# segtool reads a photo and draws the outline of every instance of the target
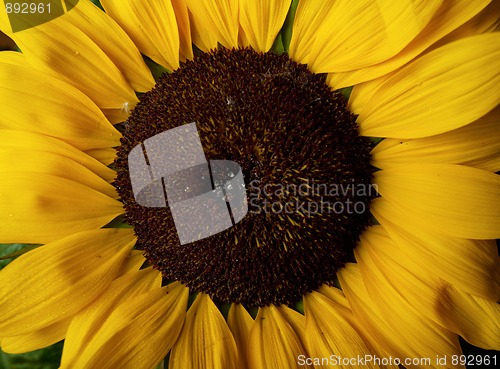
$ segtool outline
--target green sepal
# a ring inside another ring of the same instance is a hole
[[[374,137],[370,137],[369,136],[370,142],[371,140],[375,147],[377,145],[384,140],[384,138]]]
[[[342,94],[346,101],[349,101],[350,96],[352,92],[353,87],[351,86],[352,87],[347,87],[336,90],[338,91]]]
[[[146,56],[142,56],[146,64],[150,70],[156,83],[159,79],[163,74],[167,73],[171,73],[172,72],[162,66]]]
[[[104,11],[103,7],[100,1],[98,0],[92,0],[90,1],[102,10]]]
[[[290,8],[285,19],[285,21],[280,33],[281,33],[282,43],[283,43],[284,51],[288,53],[291,40],[294,20],[299,0],[292,0]]]
[[[198,296],[198,292],[194,292],[196,293],[189,294],[187,308],[188,311],[189,309],[194,302],[197,296]]]
[[[126,222],[123,215],[120,215],[112,220],[112,221],[103,227],[104,228],[133,228],[132,226],[127,223]]]
[[[296,303],[295,306],[295,310],[302,314],[303,316],[304,314],[304,304],[302,299]]]
[[[36,245],[32,244],[28,245],[24,244],[0,244],[0,269],[4,268],[8,264],[13,260],[9,259],[14,259],[42,245]]]
[[[11,248],[17,249],[5,255],[0,256],[0,260],[14,259],[32,250],[41,246],[42,245],[32,245],[16,244],[12,244],[5,248],[7,251],[10,247]]]
[[[279,33],[272,46],[270,50],[272,52],[274,52],[278,54],[281,54],[285,52],[283,43],[281,33]]]
[[[161,361],[155,368],[156,369],[164,369],[168,368],[168,359],[165,359]]]
[[[232,304],[230,303],[226,303],[218,305],[217,306],[219,310],[223,316],[225,320],[227,320],[229,311]]]
[[[251,309],[246,309],[253,319],[255,320],[257,316],[259,309],[260,308],[249,308]]]

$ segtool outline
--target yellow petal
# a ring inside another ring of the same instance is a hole
[[[312,292],[304,297],[304,305],[306,320],[306,347],[311,357],[331,359],[330,355],[334,355],[333,359],[337,361],[337,365],[341,364],[343,368],[357,368],[360,364],[355,360],[359,357],[369,356],[372,354],[357,332],[353,327],[346,315],[346,309],[332,301],[318,292]],[[329,368],[332,363],[329,359],[329,361],[319,365],[315,365],[315,368]],[[379,366],[369,362],[365,366],[371,368],[376,368]],[[354,362],[343,363],[344,358],[350,359],[354,359]]]
[[[161,287],[161,282],[157,278],[158,272],[149,268],[141,270],[132,270],[128,273],[113,281],[106,291],[74,317],[67,332],[61,364],[61,368],[70,367],[79,362],[84,365],[89,359],[83,360],[83,354],[86,349],[88,353],[90,348],[99,349],[95,347],[95,340],[105,322],[110,318],[117,306],[122,305],[130,304],[132,299]],[[97,338],[103,340],[104,345],[114,332],[109,332],[109,336]],[[122,328],[128,323],[131,317],[127,317],[122,323]],[[123,265],[124,269],[130,261],[128,261]]]
[[[213,34],[218,42],[227,48],[238,48],[239,12],[239,0],[216,0],[210,1],[186,0],[187,5],[193,17],[191,21],[199,32],[204,32]]]
[[[88,169],[108,182],[111,182],[117,173],[90,156],[61,140],[37,133],[24,131],[6,130],[0,130],[0,137],[2,137],[2,147],[0,150],[14,150],[21,152],[29,148],[35,157],[37,152],[44,153],[48,153],[53,154],[70,159],[78,163]]]
[[[96,6],[88,1],[79,1],[77,5],[65,15],[65,20],[74,25],[92,40],[113,62],[119,69],[130,84],[136,91],[145,92],[150,90],[155,84],[154,80],[139,51],[134,43],[127,35],[124,30],[117,25],[110,16],[107,15]],[[125,1],[120,1],[123,6]]]
[[[237,368],[238,354],[236,344],[232,334],[227,324],[222,315],[208,295],[203,293],[199,293],[192,305],[188,310],[185,323],[180,336],[172,349],[169,362],[169,368],[174,369],[195,369]]]
[[[50,175],[38,173],[18,173],[12,176],[4,176],[0,184],[0,222],[2,226],[1,243],[44,243],[53,241],[80,231],[97,229],[105,225],[123,212],[122,203],[74,181]]]
[[[25,56],[20,52],[14,51],[3,51],[0,55],[0,63],[4,64],[8,64],[20,66],[25,67],[29,67],[29,65],[27,61]]]
[[[68,367],[79,369],[114,369],[119,367],[125,369],[152,368],[165,357],[177,338],[184,322],[188,296],[188,289],[176,281],[175,283],[168,286],[130,297],[116,307],[98,330],[93,338],[86,346],[84,352],[79,355],[75,362],[71,363]]]
[[[85,153],[94,158],[100,162],[105,165],[110,165],[114,160],[116,156],[116,149],[114,148],[107,148],[105,149],[101,149],[89,150],[85,151]]]
[[[242,46],[246,47],[250,45],[249,39],[247,38],[243,29],[240,24],[238,35],[238,44]],[[241,19],[240,22],[241,24]]]
[[[137,99],[134,91],[116,65],[106,54],[85,32],[69,22],[65,15],[53,20],[15,33],[5,30],[8,35],[13,39],[23,52],[31,66],[68,82],[87,95],[101,108],[119,109],[126,103],[135,103]]]
[[[196,18],[191,11],[188,10],[189,19],[190,23],[191,33],[193,44],[203,52],[208,52],[218,47],[218,42],[217,38],[215,34],[211,32],[207,32],[203,27],[203,25],[198,22]],[[183,0],[186,2],[188,0]]]
[[[99,339],[96,346],[102,347],[100,356],[92,356],[92,365],[82,368],[111,369],[119,367],[126,369],[135,369],[141,367],[153,367],[165,357],[176,341],[183,326],[186,312],[188,297],[188,289],[176,281],[174,284],[167,286],[148,294],[142,298],[123,306],[123,310],[118,308],[108,321],[111,329],[122,322],[124,318],[137,315],[130,323],[126,329],[116,334],[113,340],[109,341],[106,348]],[[103,366],[103,359],[109,360]],[[110,359],[109,352],[113,353]]]
[[[58,138],[82,150],[113,147],[119,144],[120,133],[109,123],[96,105],[80,91],[69,84],[46,74],[25,66],[23,62],[13,66],[10,55],[5,59],[2,52],[0,58],[0,101],[2,108],[0,112],[0,128],[30,131]],[[21,55],[17,60],[24,59]]]
[[[343,292],[339,289],[331,286],[324,285],[317,291],[322,295],[326,297],[333,302],[338,310],[343,312],[344,315],[349,322],[363,340],[367,347],[372,352],[371,357],[375,359],[375,355],[379,358],[388,358],[391,354],[380,345],[376,344],[378,341],[377,335],[373,336],[373,332],[368,327],[358,320],[356,316],[352,312],[350,304]],[[398,365],[394,364],[385,365],[387,369],[391,368],[398,369]],[[370,343],[376,343],[370,347]],[[371,362],[367,362],[369,365]]]
[[[54,344],[64,339],[71,319],[69,318],[57,322],[32,332],[27,333],[23,335],[8,337],[1,339],[1,345],[2,351],[12,354],[24,353],[40,349]]]
[[[363,82],[377,78],[397,69],[416,57],[437,41],[472,18],[484,9],[491,0],[464,1],[460,0],[447,0],[442,2],[441,6],[427,25],[405,48],[391,58],[383,62],[360,69],[336,73],[329,75],[329,84],[335,88],[340,88],[357,85]]]
[[[441,4],[442,0],[431,1],[421,0],[406,0],[402,1],[380,0],[363,0],[354,2],[346,0],[341,0],[333,3],[323,23],[319,25],[311,52],[306,59],[309,68],[316,73],[327,73],[347,71],[377,64],[388,59],[396,54],[412,41],[429,22]]]
[[[395,166],[416,163],[433,163],[462,164],[493,172],[500,170],[500,130],[498,126],[500,119],[500,109],[497,108],[477,121],[458,129],[438,135],[419,139],[409,140],[385,139],[372,150],[372,164],[379,168],[387,168]]]
[[[368,293],[357,264],[348,263],[338,274],[338,277],[344,292],[352,308],[352,310],[356,318],[370,334],[372,344],[376,347],[381,347],[392,355],[398,355],[403,352],[412,352],[412,345],[404,338],[400,336],[398,340],[398,330],[392,335],[391,328],[383,318],[378,308],[372,301]]]
[[[193,53],[191,34],[189,15],[189,12],[187,8],[186,0],[172,0],[172,4],[176,17],[180,40],[180,61],[192,60],[194,56]]]
[[[33,151],[29,149],[22,151],[18,149],[0,149],[0,173],[4,176],[15,176],[19,173],[38,173],[47,174],[74,181],[112,198],[117,198],[118,196],[114,187],[78,162],[61,155],[47,152]]]
[[[0,336],[4,337],[25,334],[45,327],[72,316],[101,294],[108,287],[120,270],[123,262],[135,242],[132,230],[105,229],[77,233],[60,240],[35,249],[17,258],[0,272],[0,309],[2,313],[0,320]]]
[[[248,43],[242,46],[250,45],[255,50],[261,52],[267,52],[272,46],[285,20],[288,11],[290,7],[290,0],[258,0],[254,1],[240,1],[240,23]]]
[[[232,304],[228,314],[227,323],[232,333],[235,340],[238,352],[238,359],[239,359],[237,367],[243,369],[248,368],[248,356],[253,353],[248,352],[248,347],[250,332],[253,323],[253,319],[244,307],[240,304]]]
[[[177,21],[171,1],[154,0],[146,2],[137,0],[102,0],[102,4],[107,14],[113,18],[128,34],[142,53],[146,55],[159,64],[170,70],[176,70],[179,66],[179,30],[177,27]]]
[[[107,109],[105,108],[101,109],[103,113],[109,121],[110,123],[115,124],[121,123],[126,121],[130,115],[131,111],[135,107],[137,102],[125,102],[118,110],[117,108],[113,109]]]
[[[253,369],[270,368],[276,369],[307,368],[311,368],[311,365],[299,366],[299,357],[308,357],[299,339],[292,328],[282,315],[277,307],[272,305],[260,308],[257,316],[250,333],[249,350],[252,353],[249,358],[249,368]]]
[[[140,269],[146,261],[146,260],[143,254],[143,251],[139,250],[132,250],[129,256],[126,260],[120,273],[120,275],[123,275],[129,273],[134,273],[140,270]],[[161,274],[157,276],[161,279]],[[159,286],[161,286],[161,280],[159,282]]]
[[[341,289],[337,289],[339,288],[329,286],[324,284],[319,288],[318,292],[327,297],[338,305],[346,309],[350,310],[350,305]]]
[[[380,81],[369,82],[353,89],[351,99],[356,100],[358,91],[373,83],[377,85],[377,89],[371,94],[361,94],[364,100],[355,102],[358,106],[362,106],[358,119],[361,134],[366,136],[400,138],[420,138],[446,132],[466,125],[483,116],[497,106],[500,101],[500,76],[498,72],[500,65],[500,33],[491,33],[471,37],[446,45],[431,52],[411,63],[399,71],[385,77]]]
[[[498,15],[500,12],[500,4],[496,1],[491,1],[483,10],[465,23],[457,28],[430,47],[432,49],[463,38],[479,34],[499,31],[498,25],[499,20]]]
[[[306,335],[306,321],[305,316],[294,310],[284,305],[277,308],[283,317],[293,330],[298,338],[300,342],[304,342]]]
[[[0,31],[5,34],[12,32],[12,28],[10,22],[10,20],[6,11],[5,12],[1,11],[3,12],[0,12]]]
[[[328,24],[328,18],[334,5],[334,2],[328,1],[300,0],[297,6],[292,31],[292,35],[289,48],[289,55],[298,62],[306,64],[308,55],[310,54],[313,47],[316,36],[322,24]]]
[[[492,239],[500,237],[500,176],[481,170],[465,166],[442,164],[414,164],[390,168],[379,171],[374,174],[374,181],[378,187],[378,192],[391,204],[408,213],[415,225],[421,226],[424,231],[427,229],[444,235],[461,238],[486,239]]]
[[[373,226],[361,236],[361,240],[354,253],[360,269],[365,278],[367,289],[371,291],[373,283],[382,283],[391,287],[400,298],[406,301],[423,316],[447,328],[446,322],[444,322],[436,307],[441,298],[441,290],[448,284],[436,277],[435,273],[426,273],[417,262],[406,256],[381,226]],[[374,300],[384,296],[373,293]],[[374,281],[368,280],[371,275]]]
[[[470,295],[454,288],[449,288],[442,291],[443,318],[450,324],[455,331],[473,345],[488,349],[496,350],[500,350],[500,306],[496,301],[486,300],[479,297]]]
[[[445,236],[429,231],[423,231],[421,227],[412,227],[413,221],[409,218],[407,213],[401,211],[382,199],[376,199],[372,204],[371,209],[376,218],[383,226],[394,241],[400,245],[400,250],[406,255],[407,259],[418,265],[420,269],[429,275],[434,275],[442,279],[466,292],[495,301],[500,297],[500,266],[496,243],[492,240],[475,240]]]
[[[422,316],[419,312],[400,297],[384,280],[379,274],[369,275],[377,279],[368,281],[365,274],[361,274],[357,264],[348,264],[338,274],[342,288],[351,304],[353,312],[357,317],[371,333],[371,337],[377,337],[376,341],[372,342],[372,346],[381,346],[394,357],[400,358],[402,365],[408,364],[405,359],[431,358],[428,363],[424,367],[437,368],[443,367],[434,360],[439,355],[440,357],[460,354],[460,348],[457,336]],[[376,296],[376,300],[371,298],[372,294]]]

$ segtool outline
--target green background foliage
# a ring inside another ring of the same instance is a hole
[[[5,369],[57,369],[59,366],[63,344],[61,342],[47,348],[24,354],[6,354],[0,350],[0,368]]]

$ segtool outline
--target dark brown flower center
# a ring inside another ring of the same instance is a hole
[[[353,258],[353,249],[370,218],[369,202],[376,194],[371,182],[373,169],[370,164],[370,142],[361,136],[341,94],[333,91],[326,85],[324,76],[312,74],[305,65],[299,65],[284,54],[258,53],[249,49],[232,50],[220,49],[200,56],[186,63],[176,71],[162,77],[153,90],[143,95],[125,125],[124,134],[115,164],[118,174],[115,185],[126,209],[126,218],[138,237],[138,248],[142,249],[148,261],[162,272],[165,281],[178,280],[190,287],[193,292],[206,292],[218,303],[242,303],[248,307],[264,306],[270,304],[295,304],[304,294],[319,288],[323,283],[334,284],[337,271]],[[170,207],[146,207],[137,202],[131,185],[128,156],[132,149],[152,136],[195,121],[206,160],[230,160],[240,165],[244,178],[248,211],[242,220],[226,230],[187,244],[181,244]]]

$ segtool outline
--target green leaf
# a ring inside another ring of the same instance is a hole
[[[57,369],[60,364],[60,360],[62,353],[63,342],[59,342],[59,343],[43,349],[23,354],[7,354],[0,350],[0,368],[5,369]]]

